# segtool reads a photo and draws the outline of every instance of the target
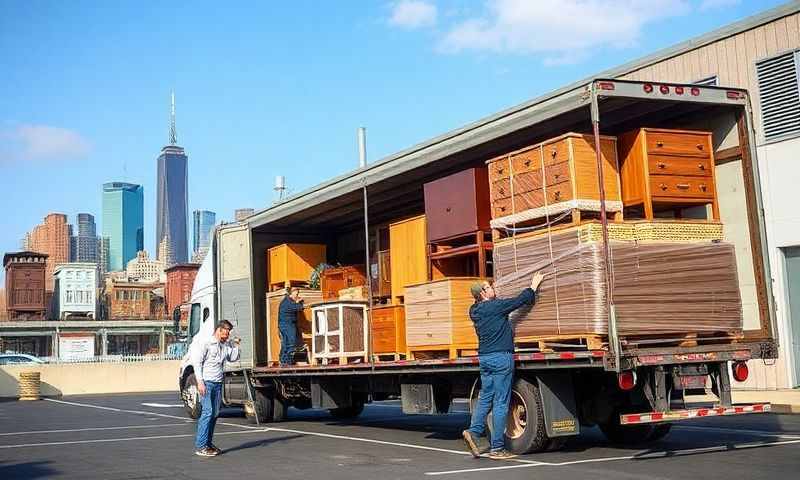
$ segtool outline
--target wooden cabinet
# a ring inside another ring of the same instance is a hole
[[[329,302],[316,305],[312,307],[312,358],[316,361],[326,364],[334,360],[341,364],[345,364],[352,360],[359,360],[368,361],[367,305],[361,302]]]
[[[446,350],[453,350],[477,347],[477,338],[472,321],[469,316],[469,308],[474,302],[470,289],[471,285],[482,279],[475,277],[463,277],[459,278],[449,278],[410,286],[405,288],[406,340],[409,351]]]
[[[280,302],[286,297],[286,289],[266,293],[266,319],[268,343],[267,348],[267,357],[269,362],[279,362],[279,357],[281,345],[280,335],[278,325],[278,315]],[[298,344],[301,340],[307,347],[310,353],[311,349],[311,305],[321,302],[322,296],[320,290],[313,290],[305,288],[301,288],[300,295],[304,302],[305,307],[303,312],[297,316],[298,338]]]
[[[389,250],[379,251],[373,255],[372,260],[373,264],[371,268],[372,290],[373,296],[380,298],[387,298],[391,296],[391,258]]]
[[[391,288],[392,304],[403,304],[404,286],[427,281],[428,275],[426,217],[422,215],[391,224],[389,228],[390,240],[391,274]]]
[[[393,305],[389,306],[375,307],[371,309],[372,348],[374,355],[387,355],[392,354],[401,355],[405,355],[406,351],[406,338],[405,315],[404,305]]]
[[[625,207],[641,207],[644,218],[653,219],[657,212],[670,211],[679,217],[681,208],[711,204],[712,220],[719,219],[715,181],[712,137],[710,132],[643,128],[623,134],[620,138],[621,175],[622,197]]]
[[[305,284],[309,281],[312,271],[318,265],[326,261],[326,246],[318,244],[282,244],[268,249],[268,279],[270,290],[274,290],[290,286],[294,284]]]
[[[599,186],[596,155],[593,136],[574,133],[566,134],[488,161],[492,218],[497,219],[514,215],[517,222],[522,222],[569,209],[599,211]],[[618,211],[622,208],[615,137],[602,136],[600,143],[606,206],[608,211]]]
[[[335,267],[326,269],[322,272],[320,285],[322,291],[323,301],[337,300],[339,296],[339,291],[344,289],[366,285],[366,277],[363,265],[350,265],[352,266]]]
[[[428,183],[424,185],[425,212],[428,223],[427,235],[428,241],[432,242],[475,232],[489,230],[490,212],[488,175],[487,167],[468,169]]]

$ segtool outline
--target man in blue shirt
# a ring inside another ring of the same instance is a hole
[[[300,289],[293,287],[289,287],[286,295],[279,305],[278,320],[278,324],[281,342],[280,358],[279,359],[281,365],[288,365],[294,363],[294,357],[297,341],[297,314],[303,311],[304,307],[303,301],[300,297]]]
[[[477,405],[472,415],[470,428],[462,432],[465,443],[475,458],[480,456],[477,439],[484,434],[486,426],[486,418],[491,409],[493,415],[489,459],[507,459],[517,456],[505,449],[504,435],[514,372],[513,351],[514,347],[512,326],[508,314],[521,307],[534,304],[537,289],[544,277],[539,271],[532,278],[530,288],[526,288],[516,297],[508,299],[497,299],[493,286],[488,282],[476,283],[470,288],[475,300],[469,312],[478,336],[481,388]]]

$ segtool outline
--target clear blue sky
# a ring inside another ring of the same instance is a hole
[[[0,253],[18,249],[20,238],[49,212],[74,214],[89,211],[100,221],[102,182],[127,180],[145,186],[145,248],[153,253],[155,232],[156,157],[168,138],[169,90],[176,91],[178,139],[189,155],[189,208],[214,210],[218,219],[232,219],[235,207],[265,208],[273,200],[273,176],[284,175],[295,193],[357,166],[356,127],[367,126],[368,159],[374,160],[591,74],[701,34],[781,3],[773,1],[702,0],[576,0],[420,1],[258,2],[236,7],[215,2],[68,2],[0,0],[0,183],[4,196],[0,227]]]

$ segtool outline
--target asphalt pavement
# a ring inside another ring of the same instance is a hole
[[[379,480],[432,478],[509,480],[514,479],[695,479],[702,478],[751,479],[795,478],[800,470],[800,416],[773,414],[704,419],[676,424],[666,439],[637,449],[609,445],[597,429],[585,429],[559,452],[528,455],[511,460],[472,459],[463,448],[459,434],[468,422],[465,403],[456,403],[452,414],[440,416],[404,416],[396,402],[370,404],[359,418],[352,421],[336,421],[324,411],[290,411],[287,422],[258,426],[249,423],[238,410],[224,410],[213,440],[225,453],[212,459],[193,455],[194,422],[186,417],[175,393],[146,394],[68,397],[31,402],[0,401],[0,479],[74,478],[79,479],[260,479]]]

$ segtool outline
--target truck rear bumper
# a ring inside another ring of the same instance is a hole
[[[669,422],[716,416],[726,416],[761,413],[767,413],[771,411],[771,404],[767,403],[757,403],[759,404],[737,405],[729,407],[696,408],[680,410],[675,410],[660,412],[651,412],[632,414],[626,414],[620,415],[620,424],[624,425],[628,425]]]

